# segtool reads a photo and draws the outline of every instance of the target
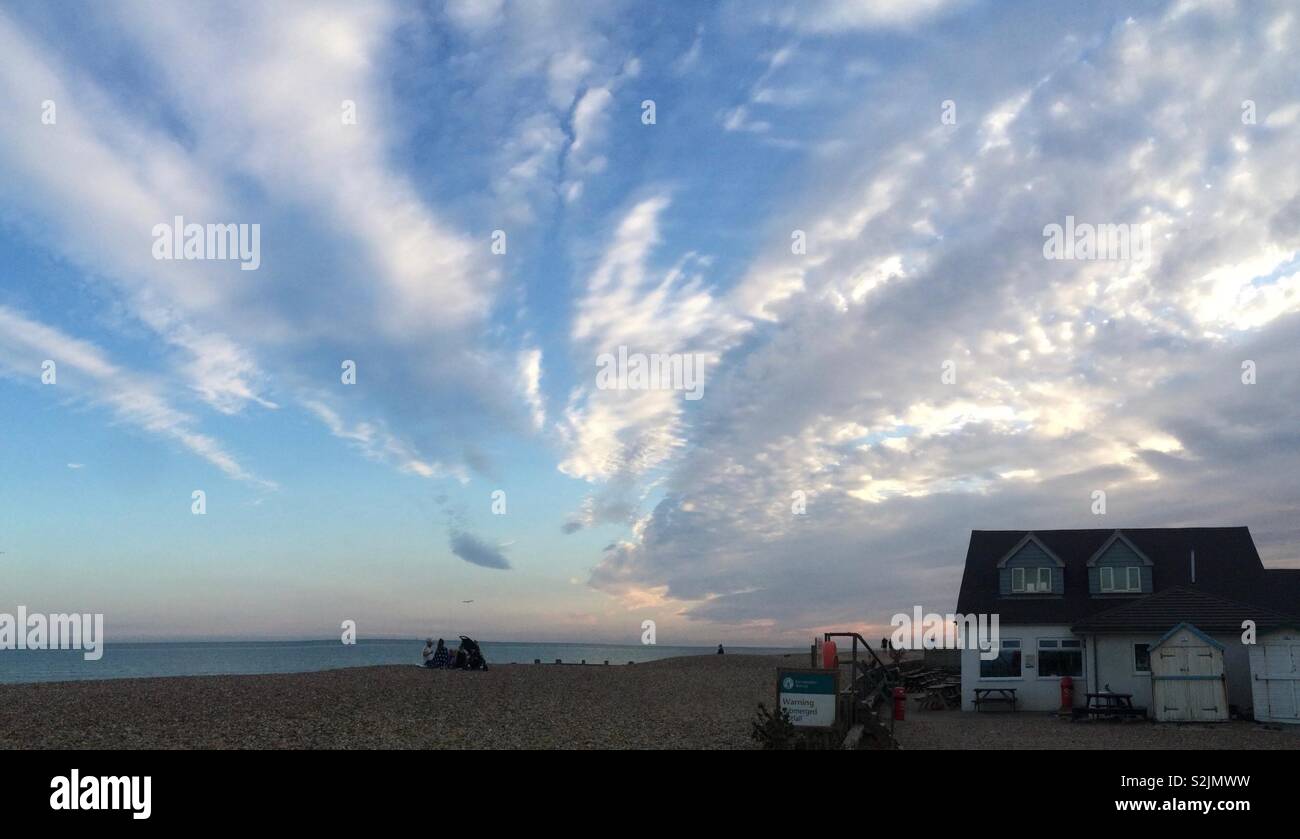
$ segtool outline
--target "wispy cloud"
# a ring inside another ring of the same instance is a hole
[[[84,400],[109,409],[117,420],[173,441],[216,467],[228,477],[272,489],[277,485],[248,471],[214,438],[197,430],[195,418],[172,406],[163,395],[161,385],[114,364],[100,348],[25,317],[9,308],[0,306],[0,369],[11,377],[39,387],[47,387],[61,397]],[[54,362],[52,384],[42,384],[43,366],[47,360]],[[74,470],[81,465],[68,464]]]

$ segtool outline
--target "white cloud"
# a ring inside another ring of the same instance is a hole
[[[196,430],[197,420],[173,406],[162,394],[164,387],[113,363],[101,349],[90,343],[70,336],[52,327],[29,319],[6,307],[0,306],[0,369],[17,380],[39,383],[44,360],[55,362],[55,384],[38,386],[49,388],[52,395],[81,399],[110,409],[117,420],[173,441],[216,467],[228,477],[273,490],[275,484],[248,471],[214,438]],[[80,469],[80,464],[68,464],[69,468]]]
[[[607,551],[590,583],[613,594],[652,590],[696,619],[727,623],[770,619],[796,636],[818,625],[882,623],[900,601],[951,608],[969,529],[1242,523],[1278,532],[1277,519],[1254,499],[1276,498],[1279,510],[1300,501],[1287,475],[1297,464],[1295,387],[1299,170],[1291,128],[1279,124],[1246,131],[1232,109],[1216,120],[1216,103],[1241,101],[1243,91],[1274,88],[1298,70],[1266,49],[1268,18],[1206,29],[1197,9],[1178,18],[1133,21],[1084,46],[1043,45],[1047,78],[1007,76],[985,93],[987,116],[962,99],[974,132],[888,118],[866,101],[837,128],[871,125],[859,149],[829,155],[804,176],[808,194],[790,197],[768,223],[771,243],[726,298],[731,309],[766,320],[747,345],[714,369],[701,413],[679,437],[661,502],[636,536]],[[1047,262],[1041,255],[1043,225],[1068,214],[1097,223],[1149,223],[1155,250],[1149,263]],[[921,79],[891,91],[903,102],[939,102],[952,94]],[[1240,364],[1249,357],[1278,377],[1266,387],[1242,385]],[[1195,71],[1207,50],[1242,57],[1209,76]],[[1110,494],[1110,517],[1099,525],[1089,513],[1090,492],[1100,487]],[[790,254],[790,230],[808,230],[808,255]],[[641,237],[609,274],[635,270]],[[805,517],[790,512],[795,490],[809,498]],[[955,363],[956,383],[941,383],[944,361]]]
[[[270,10],[251,4],[227,23],[229,9],[185,12],[129,4],[96,10],[101,25],[134,47],[162,87],[154,97],[179,120],[185,143],[175,139],[177,129],[133,108],[127,111],[91,78],[0,14],[0,46],[13,60],[0,64],[0,94],[20,100],[34,89],[58,103],[58,125],[15,119],[0,127],[0,172],[11,187],[3,198],[6,209],[28,220],[38,243],[89,271],[98,291],[119,307],[130,330],[143,323],[172,348],[168,360],[197,396],[219,413],[234,414],[250,405],[276,409],[265,364],[275,366],[277,390],[293,392],[313,385],[314,363],[304,356],[336,353],[335,343],[364,344],[371,371],[387,367],[392,375],[471,412],[504,404],[480,369],[498,362],[472,344],[498,286],[498,269],[488,259],[488,244],[455,230],[390,161],[392,113],[377,62],[400,18],[383,2],[340,5],[333,13],[308,4]],[[153,260],[149,231],[178,214],[192,221],[262,223],[262,267],[246,273],[227,263]],[[424,447],[408,442],[392,459],[410,472],[433,474],[456,471],[419,450],[433,445],[456,451],[461,442],[451,435],[423,435]],[[359,125],[345,126],[340,118],[342,99],[357,102]],[[379,392],[377,411],[400,402],[402,394]],[[333,243],[338,252],[323,254],[306,249],[310,241]],[[224,22],[200,20],[219,13]]]
[[[447,0],[445,7],[449,19],[458,26],[472,33],[480,34],[501,24],[504,0]]]
[[[336,409],[330,406],[322,395],[304,397],[300,403],[324,424],[333,436],[347,441],[366,457],[374,461],[388,464],[405,473],[425,478],[438,478],[453,477],[464,483],[469,479],[463,469],[422,458],[411,443],[389,432],[381,421],[361,421],[350,424],[343,419]]]
[[[517,371],[520,391],[529,409],[534,428],[538,430],[543,428],[546,418],[545,407],[540,387],[542,368],[542,351],[536,348],[519,352]]]
[[[907,29],[936,19],[964,5],[964,0],[873,0],[867,3],[860,0],[813,0],[796,6],[774,4],[760,8],[760,16],[786,27],[809,33],[824,34],[858,30]],[[754,14],[754,9],[747,4],[738,4],[743,7],[749,7],[749,13]]]
[[[689,253],[665,271],[657,272],[649,265],[652,252],[660,240],[660,217],[671,204],[667,194],[656,194],[639,201],[622,217],[611,241],[588,278],[585,292],[578,302],[571,334],[582,379],[569,400],[561,428],[568,450],[559,467],[564,473],[594,481],[605,481],[627,473],[639,475],[665,462],[682,444],[683,393],[675,390],[598,390],[595,385],[596,358],[603,353],[616,353],[621,345],[633,353],[699,353],[705,360],[703,375],[707,386],[710,368],[747,325],[714,297],[703,276],[709,261]]]

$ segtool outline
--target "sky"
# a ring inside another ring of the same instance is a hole
[[[1300,12],[1290,3],[1210,1],[1075,4],[962,0],[763,2],[360,2],[0,4],[0,610],[103,613],[108,640],[333,637],[351,619],[361,638],[467,634],[489,640],[638,642],[651,619],[660,644],[805,644],[822,629],[861,629],[875,638],[896,612],[953,610],[971,529],[1247,525],[1270,567],[1300,567],[1300,52]],[[257,225],[258,259],[158,258],[178,215],[186,225]],[[597,374],[619,351],[695,362],[699,381],[610,386]],[[1069,224],[1135,231],[1131,250],[1049,259],[1047,229]]]

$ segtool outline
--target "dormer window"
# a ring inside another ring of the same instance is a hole
[[[1024,593],[1050,593],[1052,589],[1052,569],[1048,567],[1027,568],[1021,567],[1015,567],[1011,569],[1012,575],[1012,592],[1017,594]]]
[[[1153,584],[1152,575],[1154,563],[1142,550],[1121,531],[1116,530],[1098,549],[1087,562],[1090,594],[1097,596],[1107,596],[1111,595],[1130,596],[1151,593]]]
[[[1003,556],[997,564],[999,595],[1004,597],[1024,595],[1049,595],[1060,596],[1064,594],[1064,562],[1046,545],[1032,533],[1028,533]]]
[[[1141,592],[1141,566],[1131,565],[1129,566],[1101,566],[1100,571],[1100,590],[1104,593],[1118,593]]]

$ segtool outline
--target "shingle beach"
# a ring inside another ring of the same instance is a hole
[[[267,748],[655,748],[718,749],[753,748],[748,725],[760,700],[772,707],[776,666],[804,666],[806,657],[711,655],[668,659],[630,666],[499,665],[487,672],[427,671],[415,666],[383,666],[293,674],[155,678],[0,685],[0,748],[179,749]]]
[[[806,656],[727,655],[672,658],[629,666],[505,664],[486,672],[434,671],[412,666],[382,666],[287,674],[153,678],[0,685],[0,749],[439,749],[756,749],[748,734],[758,702],[773,707],[776,667],[806,667]],[[1071,723],[1052,714],[935,712],[921,710],[915,694],[909,702],[906,721],[895,724],[895,735],[903,749],[1140,748],[1233,748],[1300,749],[1300,729],[1243,722],[1188,726],[1129,723]]]

